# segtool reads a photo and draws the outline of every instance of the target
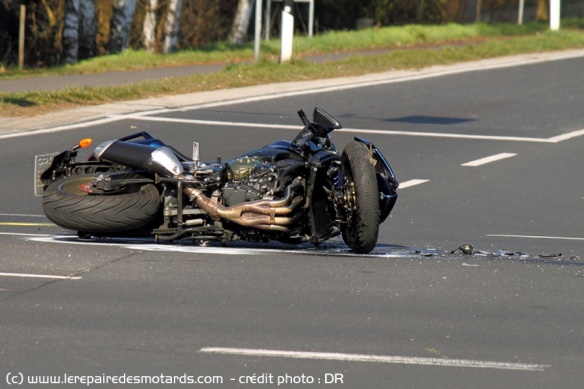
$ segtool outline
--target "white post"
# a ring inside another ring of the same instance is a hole
[[[550,29],[553,31],[558,31],[560,28],[560,0],[550,0]]]
[[[254,56],[255,63],[259,63],[260,52],[261,32],[262,12],[262,8],[263,0],[256,0],[255,28]]]
[[[525,0],[519,0],[518,19],[518,25],[522,25],[523,24],[524,10]]]
[[[298,2],[309,3],[309,13],[308,18],[309,16],[308,36],[312,37],[314,33],[314,15],[315,9],[314,0],[294,0],[290,3],[292,7],[293,2]],[[271,15],[271,2],[281,2],[285,0],[267,0],[267,6],[265,16],[265,40],[270,40]]]
[[[281,63],[286,62],[290,60],[292,56],[293,46],[294,24],[294,18],[292,14],[293,0],[284,0],[283,10],[282,11],[281,34],[281,52],[280,61]]]

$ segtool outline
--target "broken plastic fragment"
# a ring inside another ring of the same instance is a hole
[[[457,249],[452,251],[451,254],[453,254],[459,251],[463,254],[468,255],[472,255],[474,251],[474,249],[472,245],[470,244],[465,244],[463,245],[462,245],[458,248]]]
[[[562,254],[560,253],[555,254],[551,253],[553,254],[540,254],[539,257],[542,258],[553,258],[562,257]]]

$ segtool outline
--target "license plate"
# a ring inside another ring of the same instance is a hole
[[[35,188],[35,196],[42,196],[44,191],[44,185],[41,180],[41,176],[43,172],[50,168],[52,163],[55,156],[60,153],[50,153],[52,154],[36,155],[35,158],[35,171],[34,175],[35,183],[34,182]]]

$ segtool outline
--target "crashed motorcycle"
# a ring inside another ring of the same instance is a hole
[[[89,138],[63,152],[35,156],[35,194],[43,196],[42,205],[46,216],[58,226],[77,232],[80,238],[134,236],[152,236],[158,241],[190,240],[204,244],[215,241],[225,244],[229,241],[240,240],[255,242],[278,241],[293,244],[308,242],[317,245],[339,234],[354,253],[368,253],[376,247],[380,223],[386,220],[397,199],[398,182],[386,158],[370,141],[357,137],[339,153],[331,141],[330,133],[343,127],[336,119],[320,108],[315,108],[312,122],[301,109],[298,113],[304,126],[293,140],[280,140],[226,162],[204,162],[199,159],[199,143],[193,142],[193,155],[189,157],[144,131],[98,145],[86,161],[76,161],[78,150],[92,144]]]

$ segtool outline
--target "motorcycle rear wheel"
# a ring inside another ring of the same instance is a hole
[[[128,185],[123,192],[112,194],[91,194],[81,189],[94,179],[95,175],[74,175],[55,182],[48,186],[43,197],[43,209],[47,217],[53,222],[61,227],[87,234],[112,234],[140,230],[151,224],[158,216],[160,205],[160,196],[156,187],[152,184],[144,184]]]
[[[343,151],[341,162],[342,169],[348,177],[346,192],[349,199],[349,204],[353,207],[350,224],[342,226],[342,237],[345,243],[356,253],[368,253],[373,250],[377,243],[380,222],[379,199],[379,193],[375,169],[370,153],[364,144],[357,142],[350,142]]]

